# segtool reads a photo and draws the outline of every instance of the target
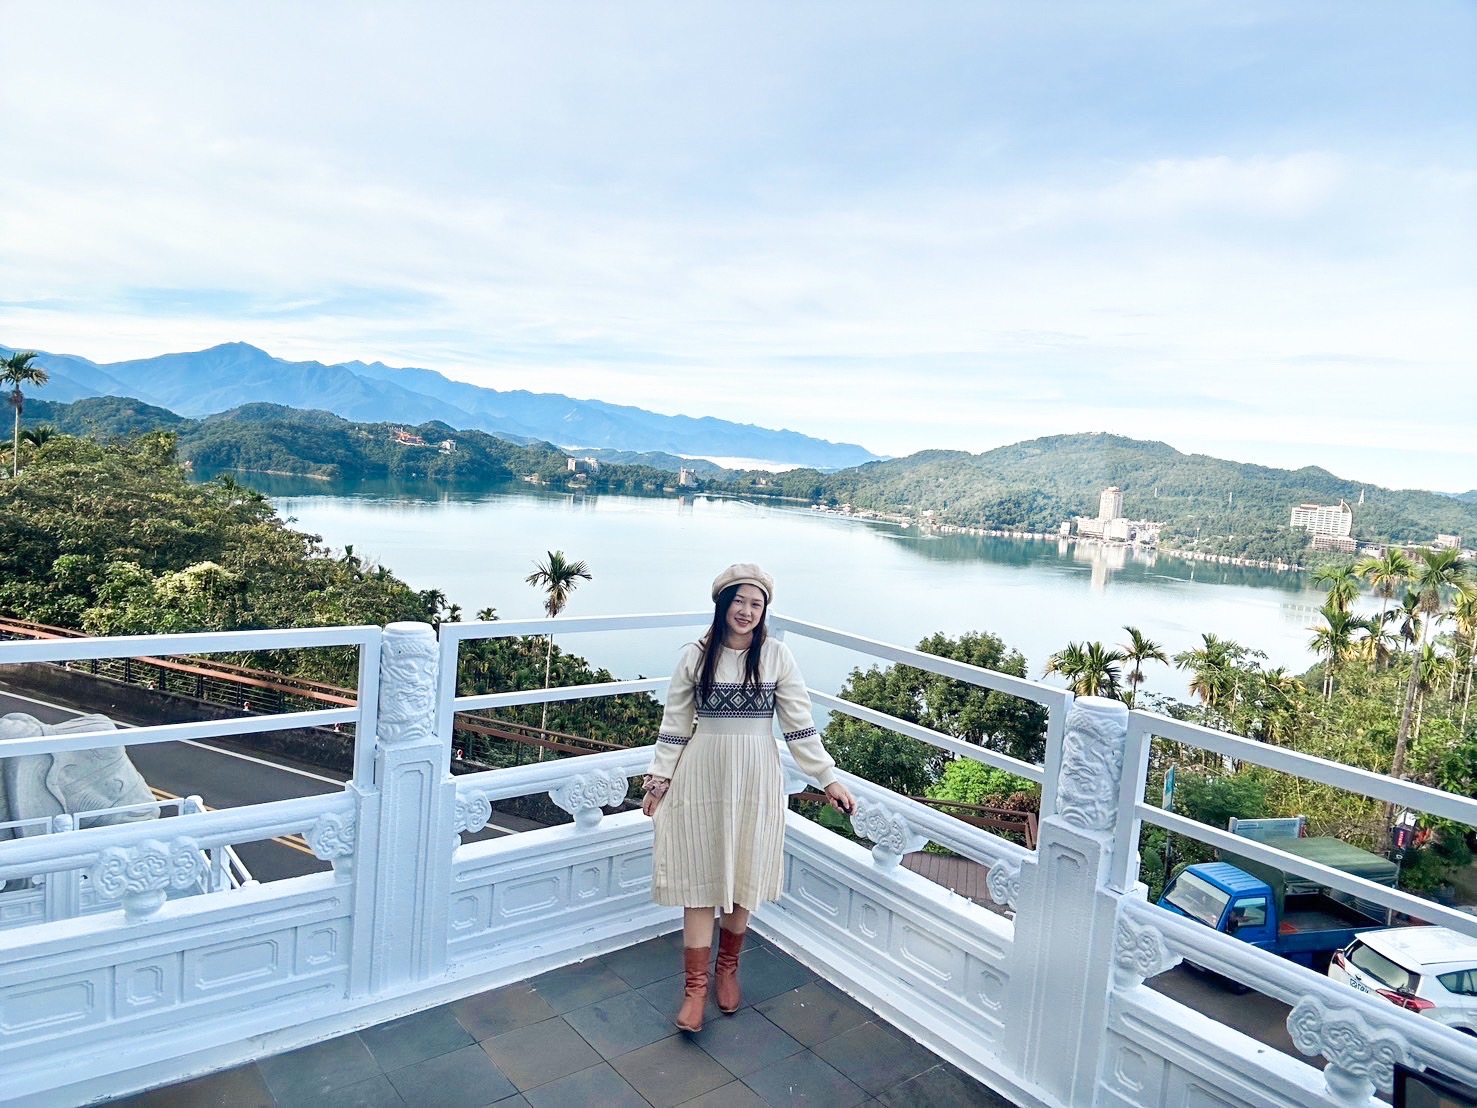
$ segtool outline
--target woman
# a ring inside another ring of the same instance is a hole
[[[703,639],[684,648],[672,677],[642,809],[654,820],[653,895],[657,903],[684,907],[685,1000],[675,1021],[682,1031],[700,1031],[706,995],[714,910],[722,913],[714,982],[719,1009],[729,1014],[741,1006],[737,969],[751,908],[781,895],[784,820],[787,802],[772,724],[776,711],[789,750],[802,771],[819,781],[833,806],[849,814],[854,803],[814,728],[806,686],[789,648],[766,634],[765,617],[775,589],[772,578],[755,564],[739,563],[723,571],[713,583],[714,617]]]

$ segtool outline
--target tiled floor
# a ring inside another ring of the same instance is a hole
[[[745,1007],[726,1017],[710,1002],[701,1033],[679,1033],[670,1021],[682,994],[679,935],[671,935],[432,1010],[216,1075],[111,1102],[131,1108],[211,1105],[274,1108],[476,1105],[557,1106],[742,1108],[753,1105],[819,1105],[831,1108],[876,1104],[921,1108],[1011,1104],[914,1042],[774,948],[751,936],[740,967]]]

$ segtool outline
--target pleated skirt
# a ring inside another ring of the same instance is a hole
[[[762,720],[763,731],[708,732],[702,719],[677,766],[666,795],[654,815],[653,898],[658,904],[687,907],[751,908],[780,896],[783,878],[783,840],[786,807],[782,771],[769,719]]]

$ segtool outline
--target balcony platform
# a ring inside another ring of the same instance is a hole
[[[702,1033],[678,1033],[670,1022],[682,993],[679,934],[666,935],[496,990],[210,1076],[108,1102],[129,1108],[212,1105],[271,1108],[426,1105],[651,1106],[825,1105],[834,1108],[865,1104],[999,1108],[1011,1103],[936,1056],[752,932],[741,962],[745,1007],[727,1017],[710,1002]]]

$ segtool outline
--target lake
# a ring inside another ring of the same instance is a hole
[[[1026,655],[1031,677],[1038,677],[1048,656],[1072,640],[1120,641],[1124,624],[1137,626],[1172,653],[1196,645],[1205,631],[1266,651],[1269,663],[1300,672],[1315,660],[1306,646],[1323,596],[1303,575],[1191,562],[1119,548],[929,533],[790,506],[699,496],[679,499],[549,492],[525,483],[474,488],[391,482],[332,483],[252,474],[242,479],[268,495],[281,514],[336,549],[352,543],[356,554],[386,566],[416,589],[439,588],[470,618],[489,605],[504,619],[541,616],[542,593],[523,581],[550,549],[587,561],[594,577],[576,590],[565,613],[583,615],[693,610],[710,605],[708,589],[717,572],[734,561],[757,561],[776,577],[775,611],[875,639],[911,646],[934,632],[992,631]],[[621,677],[668,674],[683,633],[655,631],[619,636],[565,635],[555,641]],[[793,647],[813,688],[836,691],[861,659],[847,651],[792,638]],[[1145,689],[1185,698],[1188,678],[1170,667],[1150,665]]]

